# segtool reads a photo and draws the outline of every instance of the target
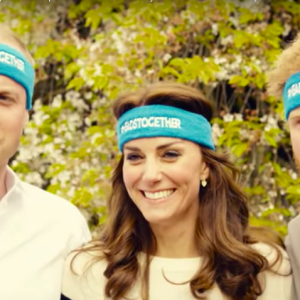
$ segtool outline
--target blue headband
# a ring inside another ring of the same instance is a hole
[[[170,137],[179,138],[191,141],[209,148],[213,150],[215,149],[212,139],[211,125],[203,116],[170,106],[160,105],[147,105],[131,109],[123,114],[118,121],[118,143],[120,151],[123,152],[123,147],[125,143],[133,139],[157,137]]]
[[[285,118],[288,119],[290,112],[295,109],[299,107],[300,107],[300,72],[294,74],[289,77],[285,84],[283,93],[283,97],[285,112]]]
[[[34,69],[30,63],[21,52],[7,45],[0,43],[0,74],[8,77],[12,79],[18,83],[23,86],[26,91],[26,97],[27,95],[26,104],[26,109],[31,109],[32,105],[32,101],[31,101],[33,93],[34,88],[35,74]]]

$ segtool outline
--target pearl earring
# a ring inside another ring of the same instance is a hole
[[[202,180],[201,183],[201,184],[204,188],[205,186],[206,188],[207,182],[206,180]]]

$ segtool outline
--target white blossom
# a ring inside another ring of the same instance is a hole
[[[235,115],[231,114],[228,113],[224,115],[223,118],[224,122],[232,122],[234,120],[234,116]]]

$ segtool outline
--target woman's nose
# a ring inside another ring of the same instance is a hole
[[[160,163],[153,159],[154,160],[149,160],[145,162],[143,173],[143,179],[151,183],[161,180],[161,167]]]

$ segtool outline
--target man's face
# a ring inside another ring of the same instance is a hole
[[[288,121],[288,123],[290,130],[291,141],[294,155],[294,158],[299,171],[300,171],[300,107],[295,109],[289,114]]]
[[[24,88],[19,84],[13,80],[5,76],[0,75],[0,167],[7,164],[9,159],[15,154],[19,145],[21,136],[25,125],[28,118],[28,113],[26,109],[26,92]]]

